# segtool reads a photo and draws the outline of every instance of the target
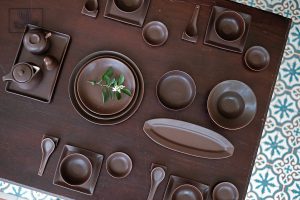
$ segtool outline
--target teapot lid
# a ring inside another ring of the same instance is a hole
[[[32,76],[32,70],[28,64],[19,64],[14,68],[13,73],[13,78],[18,82],[22,83],[26,82],[30,80]]]

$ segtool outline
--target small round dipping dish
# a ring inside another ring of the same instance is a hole
[[[123,178],[127,177],[130,173],[132,169],[132,161],[130,157],[126,154],[122,152],[115,152],[108,157],[106,161],[106,168],[108,173],[114,178]]]
[[[144,41],[151,46],[161,46],[167,41],[168,37],[168,30],[166,26],[166,25],[161,22],[157,21],[152,21],[148,23],[143,27],[142,34]]]
[[[219,15],[215,21],[215,30],[218,36],[222,39],[226,41],[235,41],[241,38],[243,35],[245,31],[245,22],[243,17],[238,13],[234,11],[224,11],[223,13]]]
[[[135,77],[132,71],[128,65],[124,62],[112,57],[103,57],[94,60],[85,65],[79,73],[76,87],[78,96],[80,100],[83,104],[85,108],[94,113],[101,115],[111,115],[119,113],[125,109],[129,105],[133,98],[135,94],[136,86],[136,82]],[[120,74],[123,74],[125,78],[124,84],[132,93],[131,97],[123,94],[121,100],[109,100],[103,104],[102,100],[101,87],[96,85],[96,86],[91,85],[89,81],[95,80],[99,80],[99,77],[101,77],[109,67],[112,67],[114,71],[114,77],[118,78]]]
[[[77,153],[73,153],[66,156],[61,162],[59,167],[60,173],[64,181],[68,184],[74,186],[78,185],[82,185],[87,182],[88,182],[92,174],[92,165],[89,159],[85,156],[81,154]]]
[[[181,110],[187,107],[192,104],[196,95],[196,86],[194,81],[190,75],[185,72],[177,70],[173,70],[166,73],[161,77],[157,84],[156,89],[157,96],[158,98],[160,103],[165,107],[172,110]]]
[[[255,71],[260,71],[268,67],[270,61],[270,57],[269,53],[264,47],[260,46],[253,46],[247,50],[244,56],[244,61],[247,67]]]
[[[239,193],[237,189],[232,183],[228,182],[224,182],[220,183],[214,187],[212,197],[213,195],[213,200],[238,200],[239,198]]]
[[[235,80],[228,80],[220,83],[213,88],[209,95],[207,102],[207,106],[208,112],[212,120],[218,125],[223,128],[231,130],[236,130],[244,127],[250,123],[253,119],[256,113],[257,106],[256,97],[252,90],[249,86],[242,82]]]
[[[119,9],[124,12],[133,12],[140,8],[144,1],[145,0],[114,0],[114,2],[118,9]]]
[[[188,184],[183,184],[174,189],[174,190],[171,195],[171,200],[203,200],[203,196],[200,190],[196,187],[192,185]]]

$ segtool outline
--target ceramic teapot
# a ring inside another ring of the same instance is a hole
[[[2,77],[3,81],[12,81],[16,83],[19,87],[26,90],[31,89],[36,86],[40,82],[41,78],[41,71],[40,67],[32,65],[28,63],[19,63],[15,65],[12,68],[11,72],[6,75],[5,75]]]
[[[49,38],[51,35],[51,33],[47,33],[47,34],[42,31],[38,29],[34,29],[27,32],[24,37],[23,42],[24,47],[30,52],[34,54],[41,54],[45,53],[48,49],[50,45],[50,41]]]

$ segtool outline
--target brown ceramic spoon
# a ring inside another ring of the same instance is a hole
[[[53,140],[49,138],[44,138],[46,139],[43,139],[41,144],[42,154],[42,158],[40,166],[38,173],[39,176],[42,176],[43,173],[46,165],[49,158],[53,152],[55,148],[55,144]]]
[[[161,182],[162,182],[165,177],[165,172],[163,168],[161,167],[155,167],[151,172],[151,185],[149,194],[147,200],[153,200],[155,193],[157,189],[157,188]]]

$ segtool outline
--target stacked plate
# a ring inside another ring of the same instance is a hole
[[[100,51],[89,55],[80,61],[74,69],[71,76],[69,86],[69,93],[72,104],[79,114],[86,119],[91,122],[102,125],[112,125],[120,123],[126,120],[136,112],[142,102],[144,91],[144,83],[142,75],[139,69],[133,61],[127,57],[117,52],[109,51]],[[99,80],[103,73],[110,67],[112,67],[117,78],[121,74],[123,74],[125,78],[124,85],[131,91],[132,95],[130,97],[123,94],[121,100],[110,100],[106,103],[102,103],[101,88],[97,86],[92,86],[88,81],[95,80]]]

